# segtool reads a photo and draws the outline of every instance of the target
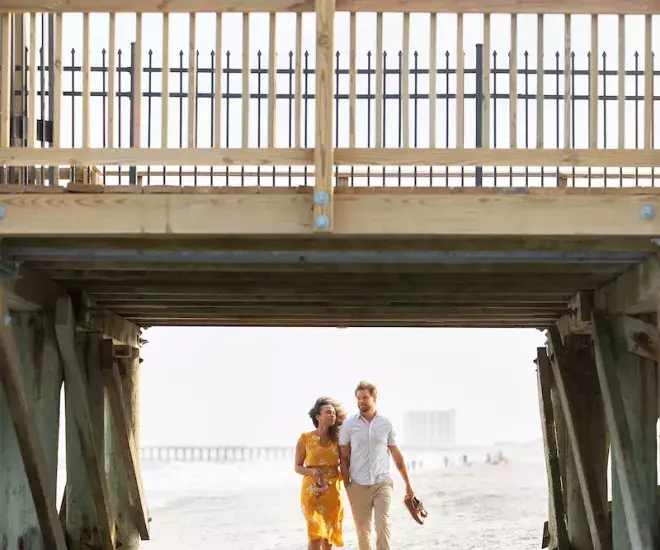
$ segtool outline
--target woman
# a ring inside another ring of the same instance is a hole
[[[339,428],[346,416],[340,405],[330,398],[322,397],[317,400],[309,415],[316,430],[301,434],[296,447],[295,472],[303,476],[301,496],[301,507],[307,524],[308,542],[308,550],[331,550],[333,546],[343,547],[342,525],[344,512],[340,488],[341,482],[338,439]]]

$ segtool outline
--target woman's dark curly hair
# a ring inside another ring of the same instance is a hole
[[[341,425],[347,416],[340,403],[328,397],[319,397],[316,401],[313,407],[308,413],[315,427],[318,428],[319,423],[316,416],[320,414],[323,407],[330,404],[335,409],[336,417],[336,421],[335,425],[330,427],[329,433],[331,440],[335,441],[338,439],[339,429]]]

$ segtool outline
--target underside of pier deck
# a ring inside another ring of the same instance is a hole
[[[635,267],[657,249],[652,238],[660,233],[660,222],[639,215],[644,206],[660,207],[660,194],[647,190],[592,191],[531,190],[519,195],[493,190],[354,190],[336,195],[337,226],[333,235],[317,235],[309,225],[311,193],[304,189],[223,191],[138,188],[122,192],[5,194],[0,199],[6,213],[0,224],[5,269],[50,280],[76,297],[79,306],[107,311],[140,327],[164,325],[267,326],[349,326],[546,327],[575,313],[574,296],[599,290]]]

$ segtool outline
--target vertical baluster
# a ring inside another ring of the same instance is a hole
[[[589,148],[594,149],[598,147],[598,15],[591,15],[591,46],[589,72]]]
[[[509,145],[511,149],[517,148],[517,117],[518,95],[518,39],[517,26],[518,18],[517,14],[511,14],[510,41],[509,70]],[[510,167],[509,174],[510,186],[513,186],[513,167]]]
[[[383,56],[383,14],[379,12],[377,15],[377,27],[376,31],[377,35],[376,56],[376,83],[375,112],[376,116],[375,121],[375,133],[376,131],[375,147],[379,148],[383,147],[383,130],[382,126],[383,106],[383,68],[382,64]]]
[[[153,90],[152,86],[153,82],[153,51],[151,48],[148,52],[148,88],[147,111],[147,147],[152,148],[152,134],[151,130],[152,126],[152,100]],[[151,165],[147,165],[147,185],[151,185]]]
[[[2,30],[0,37],[2,41],[0,45],[0,64],[2,68],[0,83],[0,148],[8,148],[11,144],[11,46],[11,15],[7,13],[0,14]],[[0,183],[8,183],[6,168],[0,168]]]
[[[143,18],[141,13],[136,13],[136,37],[133,64],[133,87],[132,91],[133,103],[133,113],[132,136],[133,138],[130,147],[141,148],[142,144],[142,113],[143,89],[142,85],[143,69],[142,54],[143,32]],[[137,185],[137,166],[131,167],[131,179],[130,184]]]
[[[356,42],[356,12],[350,12],[350,27],[349,31],[350,39],[349,80],[349,148],[355,148],[356,120],[356,110],[357,96],[356,92],[357,62],[356,53],[357,49]],[[351,166],[351,186],[354,186],[354,166]]]
[[[165,149],[169,147],[169,113],[170,91],[170,67],[169,63],[170,51],[170,42],[169,38],[170,30],[170,18],[169,13],[163,13],[162,57],[161,112],[161,148]],[[167,167],[163,165],[163,185],[167,184]]]
[[[196,14],[191,13],[189,17],[189,39],[188,62],[188,67],[187,71],[188,75],[187,106],[188,113],[187,114],[188,121],[187,136],[187,146],[190,150],[197,146],[195,137],[196,135],[196,97],[197,93],[196,86],[197,82],[196,77],[197,66],[196,45]]]
[[[402,100],[403,106],[402,135],[403,148],[409,148],[409,78],[410,74],[409,65],[410,53],[409,55],[410,39],[410,13],[404,13],[403,18],[403,31],[402,70]]]
[[[38,71],[37,64],[36,29],[36,13],[30,13],[29,44],[29,99],[27,105],[27,121],[28,125],[27,138],[27,146],[33,149],[36,145],[36,125],[35,112],[37,96],[37,75]],[[36,182],[36,173],[33,180]]]
[[[213,95],[214,109],[214,141],[213,145],[216,149],[221,147],[222,122],[222,32],[222,13],[216,13],[216,29],[215,58],[216,64],[215,69],[214,80],[215,94]]]
[[[564,149],[570,149],[571,145],[571,111],[571,93],[572,88],[571,67],[571,15],[566,14],[564,18],[565,29],[564,36],[564,125]]]
[[[54,20],[53,69],[53,85],[52,89],[53,99],[53,107],[52,118],[53,130],[52,142],[54,148],[61,148],[61,112],[62,90],[62,14],[55,13]],[[53,181],[53,185],[59,186],[59,165],[56,165],[51,173]]]
[[[302,72],[303,62],[302,39],[302,13],[296,13],[296,55],[295,110],[295,122],[296,148],[302,148],[302,143],[302,84],[303,75]]]
[[[268,140],[268,148],[276,148],[276,84],[277,74],[276,29],[276,14],[271,12],[270,17],[269,73],[269,98],[268,125],[269,129]]]
[[[536,147],[540,149],[544,148],[544,57],[544,17],[542,13],[537,16],[537,140]],[[541,170],[541,186],[544,187],[544,168],[542,165]]]
[[[626,82],[625,57],[625,15],[619,15],[618,18],[618,105],[618,148],[622,150],[625,149],[625,135],[626,137],[625,124]],[[619,170],[619,184],[623,187],[623,166]]]

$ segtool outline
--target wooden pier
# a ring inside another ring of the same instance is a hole
[[[91,548],[132,550],[149,537],[149,510],[140,475],[139,368],[144,329],[153,326],[526,327],[547,331],[547,345],[536,350],[541,424],[545,441],[549,494],[547,547],[557,550],[651,550],[659,547],[657,458],[660,199],[657,174],[660,158],[653,129],[657,120],[652,37],[659,0],[620,2],[609,0],[241,0],[0,0],[0,351],[0,503],[9,502],[9,513],[0,515],[0,547],[40,549]],[[65,504],[55,503],[60,391],[66,392],[67,480]],[[537,53],[531,59],[519,49],[519,20],[524,13],[536,16]],[[172,64],[172,13],[188,14],[188,48]],[[374,14],[375,52],[357,56],[358,24],[366,13]],[[421,55],[411,49],[411,17],[424,13],[431,47]],[[383,20],[393,14],[401,18],[401,49],[387,56]],[[83,51],[63,51],[63,22],[78,14]],[[493,18],[506,14],[511,52],[492,52]],[[634,55],[626,49],[626,24],[631,15],[643,23],[644,49]],[[199,55],[197,26],[203,17],[216,23],[212,56]],[[251,53],[251,19],[266,13],[268,48]],[[589,57],[573,52],[576,16],[588,15]],[[558,52],[545,51],[546,26],[555,15],[563,15]],[[449,13],[456,36],[455,50],[443,57],[437,44]],[[130,51],[117,49],[118,19],[129,14],[133,22]],[[99,62],[92,62],[91,38],[101,23],[110,37]],[[348,51],[335,49],[335,24],[340,14],[348,14]],[[466,45],[465,18],[481,13],[482,37]],[[240,54],[220,30],[231,17],[242,31]],[[295,49],[279,55],[275,48],[278,31],[295,37]],[[304,20],[315,18],[314,47],[303,49]],[[615,16],[619,34],[601,35],[599,16]],[[608,65],[598,47],[616,41],[619,57]],[[156,16],[163,38],[155,45],[144,19]],[[608,469],[611,473],[613,498],[607,502]],[[291,28],[281,31],[285,12]]]
[[[202,461],[207,462],[228,462],[262,460],[273,460],[294,459],[294,447],[261,447],[239,446],[148,446],[140,448],[140,458],[145,461],[173,461],[196,462]]]

